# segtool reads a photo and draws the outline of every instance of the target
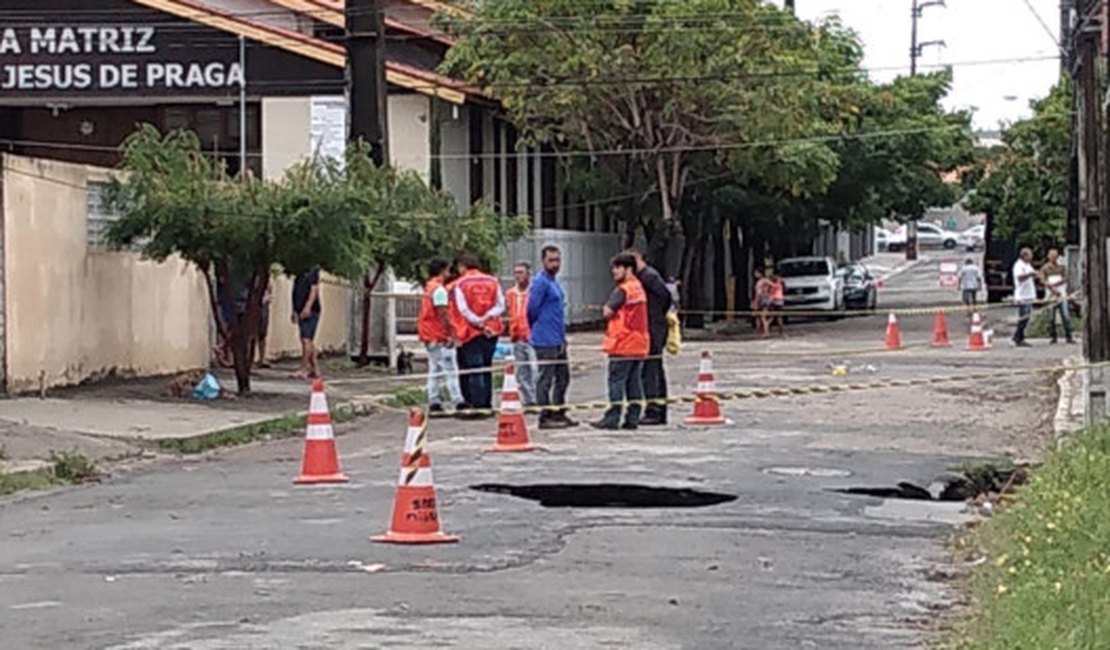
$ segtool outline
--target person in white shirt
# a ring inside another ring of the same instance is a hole
[[[1032,265],[1033,254],[1031,248],[1022,248],[1019,259],[1015,262],[1012,272],[1015,289],[1013,299],[1018,308],[1019,319],[1012,340],[1017,347],[1028,347],[1029,345],[1025,340],[1025,331],[1033,309],[1033,304],[1036,300],[1036,288],[1035,281],[1038,274]]]
[[[981,270],[972,258],[967,258],[964,265],[960,270],[958,275],[960,287],[962,291],[962,298],[963,304],[969,308],[969,311],[973,311],[977,304],[977,297],[984,284],[983,276]]]

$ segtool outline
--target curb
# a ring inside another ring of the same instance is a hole
[[[282,414],[271,418],[208,431],[194,435],[156,440],[133,440],[142,446],[151,447],[164,452],[191,455],[224,448],[236,447],[255,442],[291,438],[302,434],[308,410],[301,410]],[[356,418],[376,413],[377,409],[371,404],[358,401],[339,403],[331,409],[332,420],[336,423],[344,423]]]
[[[37,459],[0,461],[0,474],[11,476],[40,473],[47,474],[52,474],[54,465],[49,461]]]
[[[1079,429],[1083,428],[1085,417],[1085,406],[1083,396],[1084,377],[1078,369],[1072,368],[1064,371],[1057,382],[1059,394],[1057,408],[1053,420],[1053,430],[1057,441],[1061,441]],[[1082,359],[1075,357],[1070,357],[1063,362],[1065,366],[1073,367],[1082,364]]]

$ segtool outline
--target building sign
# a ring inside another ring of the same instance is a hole
[[[243,70],[238,60],[226,60],[234,51],[196,52],[197,57],[183,60],[181,48],[171,48],[156,26],[50,26],[19,28],[0,28],[0,91],[76,92],[147,91],[159,94],[169,91],[205,91],[226,94],[229,89],[238,89],[244,82]]]
[[[123,0],[0,0],[0,15],[28,16],[10,21],[0,21],[0,100],[67,101],[73,99],[115,97],[170,97],[225,98],[237,96],[244,84],[251,96],[341,93],[344,87],[344,70],[287,50],[288,38],[275,34],[267,43],[247,38],[241,55],[239,35]],[[30,18],[38,11],[51,18]]]

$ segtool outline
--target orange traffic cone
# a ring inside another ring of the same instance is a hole
[[[398,486],[396,492],[390,528],[384,535],[370,537],[373,542],[404,544],[456,543],[460,538],[441,533],[437,512],[436,497],[430,456],[426,448],[427,435],[425,415],[420,409],[411,409]]]
[[[524,416],[522,403],[513,365],[509,364],[505,370],[498,421],[497,438],[495,445],[488,451],[499,452],[525,452],[537,449],[531,444]]]
[[[971,351],[984,351],[988,350],[984,336],[982,320],[979,314],[975,313],[972,319],[968,344],[967,349]]]
[[[684,420],[684,424],[699,425],[717,425],[727,423],[726,419],[723,417],[718,399],[712,365],[712,359],[709,351],[703,351],[700,362],[697,386],[695,390],[695,402],[693,415]]]
[[[895,314],[891,312],[888,319],[888,323],[886,331],[886,336],[885,345],[888,350],[896,350],[901,349],[902,345],[899,325]]]
[[[301,474],[294,479],[294,484],[345,483],[350,479],[341,472],[331,419],[322,380],[318,378],[313,383],[308,416]]]
[[[933,347],[951,347],[951,343],[949,339],[948,323],[944,311],[938,311],[935,317],[934,322],[933,337],[931,343]]]

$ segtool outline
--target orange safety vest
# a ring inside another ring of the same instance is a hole
[[[475,270],[469,270],[454,282],[454,288],[461,291],[471,312],[477,315],[487,314],[497,303],[501,289],[499,282],[491,276]],[[481,327],[473,326],[462,314],[455,299],[451,299],[451,318],[458,341],[464,344],[483,334]],[[503,333],[504,325],[500,317],[486,319],[483,324],[491,330],[495,337]]]
[[[419,341],[430,344],[438,344],[447,343],[450,339],[450,333],[439,314],[433,303],[433,293],[444,284],[441,278],[432,278],[426,284],[417,324],[417,332]]]
[[[620,286],[625,292],[625,302],[608,322],[603,345],[604,352],[613,357],[632,358],[642,358],[648,356],[650,340],[648,326],[646,294],[640,281],[630,275]]]
[[[522,291],[515,285],[505,293],[509,333],[511,342],[528,342],[530,338],[530,328],[527,315],[528,290]]]

